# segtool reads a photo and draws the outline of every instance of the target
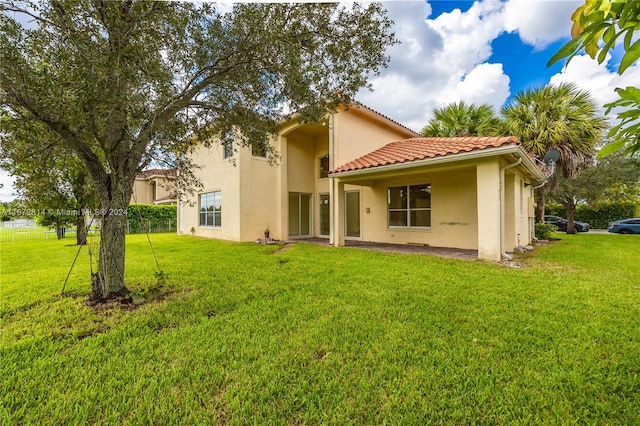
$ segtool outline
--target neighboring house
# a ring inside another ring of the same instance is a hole
[[[130,204],[176,204],[177,200],[175,191],[176,169],[149,169],[141,172],[137,174],[134,183]]]
[[[492,138],[425,138],[394,121],[362,105],[327,115],[325,124],[301,124],[294,120],[283,123],[272,143],[281,156],[279,164],[271,165],[267,158],[253,155],[250,149],[219,145],[198,148],[192,159],[203,168],[196,171],[204,186],[202,191],[178,209],[178,233],[193,231],[195,235],[237,241],[251,241],[261,237],[265,227],[269,226],[272,238],[283,240],[310,237],[328,238],[334,246],[342,246],[347,239],[400,244],[415,244],[478,250],[478,258],[499,260],[504,253],[531,242],[533,233],[533,187],[543,182],[544,176],[514,137]]]

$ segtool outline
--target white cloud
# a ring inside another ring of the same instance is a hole
[[[427,19],[432,10],[428,3],[418,2],[385,3],[391,17],[395,22],[396,37],[403,43],[390,49],[391,62],[388,69],[380,76],[371,80],[374,92],[360,92],[358,99],[364,103],[403,123],[414,130],[419,130],[425,126],[433,110],[449,103],[462,100],[501,106],[509,96],[509,78],[505,75],[501,64],[486,63],[492,54],[491,43],[504,31],[502,14],[504,7],[503,3],[492,1],[477,2],[465,13],[458,10],[442,14],[434,19]]]
[[[569,36],[571,24],[570,16],[583,0],[509,0],[504,1],[484,0],[475,2],[466,12],[455,10],[431,18],[432,7],[426,2],[390,2],[385,4],[395,24],[396,37],[403,43],[390,49],[391,62],[382,75],[371,80],[375,92],[361,91],[358,100],[416,130],[420,130],[427,122],[434,109],[456,101],[488,103],[498,110],[511,95],[510,80],[501,63],[489,63],[492,53],[492,42],[505,32],[517,33],[522,41],[540,51],[550,44]],[[570,81],[591,92],[601,106],[616,99],[615,88],[630,85],[640,86],[640,65],[636,65],[620,76],[587,57],[577,55],[564,70],[551,78],[551,83]],[[531,74],[531,80],[546,84],[539,75]]]
[[[448,93],[446,104],[460,100],[470,103],[481,104],[488,104],[493,106],[494,110],[498,111],[510,94],[509,85],[509,77],[504,74],[502,64],[496,64],[482,63],[477,66],[467,74],[462,80],[458,82],[454,90]]]
[[[6,171],[0,169],[0,202],[7,202],[11,201],[16,198],[14,187],[13,189],[14,178],[9,175]]]
[[[553,75],[550,79],[550,84],[557,84],[565,82],[570,82],[575,83],[578,87],[591,93],[600,106],[618,99],[618,97],[614,90],[617,87],[640,86],[640,62],[636,63],[626,70],[624,74],[619,75],[614,71],[610,71],[607,66],[611,60],[611,55],[608,55],[607,60],[600,64],[595,60],[586,55],[579,55],[574,57],[564,69],[560,73]],[[604,113],[604,108],[601,108],[601,112]]]
[[[569,37],[572,23],[570,19],[574,10],[585,2],[578,0],[539,0],[535,1],[527,0],[510,0],[505,4],[504,15],[504,29],[509,32],[517,32],[522,41],[542,50],[547,45],[564,37]]]

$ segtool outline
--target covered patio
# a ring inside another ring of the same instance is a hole
[[[392,143],[331,171],[333,195],[331,244],[338,246],[368,243],[396,246],[421,247],[439,247],[445,250],[461,250],[464,254],[475,258],[499,261],[516,247],[531,244],[533,233],[533,187],[544,180],[542,173],[522,148],[515,137],[470,137],[466,138],[413,138]],[[350,207],[348,195],[357,201],[358,217]],[[357,229],[357,236],[353,238],[350,228]]]

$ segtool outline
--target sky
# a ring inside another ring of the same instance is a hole
[[[361,90],[356,100],[416,131],[420,131],[427,123],[434,110],[454,102],[489,104],[497,111],[511,100],[519,91],[541,87],[550,83],[572,82],[591,93],[599,105],[616,100],[615,87],[640,86],[640,63],[636,63],[621,76],[615,71],[623,53],[619,49],[612,52],[602,65],[585,55],[577,55],[566,67],[564,61],[547,68],[548,59],[570,38],[571,15],[583,0],[494,0],[462,1],[431,0],[427,1],[395,1],[383,2],[394,24],[394,32],[401,43],[389,48],[389,67],[370,79],[374,91]],[[0,170],[0,201],[8,201],[14,198],[11,177]]]

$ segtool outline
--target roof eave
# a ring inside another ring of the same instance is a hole
[[[330,178],[358,177],[376,173],[392,171],[397,171],[426,166],[451,163],[468,160],[478,159],[508,154],[518,154],[522,159],[522,164],[534,177],[541,181],[544,179],[544,176],[523,149],[518,145],[509,145],[493,148],[489,148],[454,154],[451,154],[418,160],[404,162],[362,169],[339,172],[329,174]]]

